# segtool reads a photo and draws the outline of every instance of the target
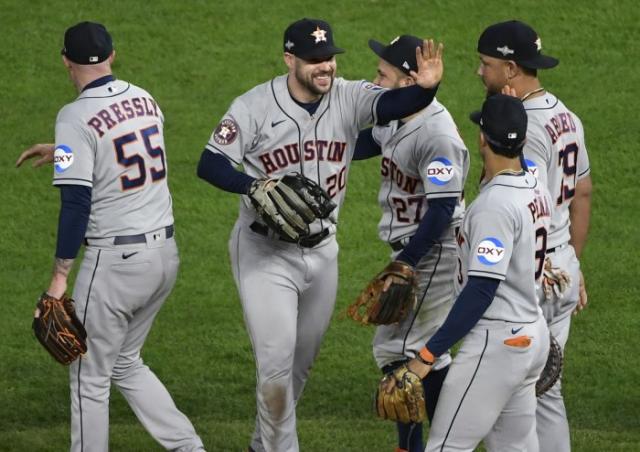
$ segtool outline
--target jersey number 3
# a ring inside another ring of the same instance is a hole
[[[139,176],[135,178],[131,178],[127,175],[121,175],[120,180],[123,191],[142,186],[146,182],[147,174],[144,156],[139,153],[136,153],[129,156],[125,155],[125,146],[133,144],[139,141],[140,136],[147,153],[151,158],[160,159],[160,167],[151,167],[148,171],[153,182],[166,178],[166,170],[164,152],[160,146],[152,147],[151,140],[151,136],[159,134],[159,130],[157,125],[141,129],[137,132],[132,132],[121,136],[113,140],[117,161],[121,166],[129,167],[137,164]]]

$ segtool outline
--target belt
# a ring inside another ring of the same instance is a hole
[[[113,243],[115,245],[124,245],[146,243],[147,241],[146,233],[141,234],[122,236],[115,236]],[[173,237],[174,233],[174,226],[170,225],[165,227],[165,235],[167,239]],[[84,243],[88,246],[90,238],[85,238]]]
[[[330,233],[328,228],[318,233],[302,238],[297,241],[290,239],[286,237],[278,236],[278,239],[290,243],[295,243],[301,246],[301,247],[310,248],[314,247],[324,240]],[[261,235],[265,236],[269,236],[269,230],[268,226],[262,224],[257,222],[252,222],[249,227],[252,231]]]
[[[567,244],[563,244],[546,250],[546,254],[549,254],[559,251],[567,246]]]
[[[413,236],[408,236],[407,238],[406,236],[394,242],[390,242],[389,244],[393,251],[402,251],[407,244],[408,244],[412,237]]]

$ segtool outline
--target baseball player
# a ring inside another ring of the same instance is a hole
[[[311,234],[296,242],[275,234],[261,219],[246,196],[241,199],[239,216],[231,235],[229,249],[234,277],[240,295],[246,327],[252,343],[257,370],[257,420],[250,451],[299,451],[296,429],[295,405],[299,399],[332,314],[336,298],[338,245],[335,236],[339,207],[344,197],[348,172],[358,131],[372,123],[381,124],[419,112],[431,102],[442,73],[441,46],[435,47],[431,40],[416,50],[417,70],[410,73],[416,80],[416,85],[388,91],[365,81],[348,81],[336,76],[336,55],[344,51],[335,46],[331,28],[326,21],[305,18],[292,23],[284,33],[283,47],[288,73],[261,84],[235,99],[212,134],[201,157],[198,169],[198,176],[224,190],[246,195],[257,179],[279,178],[288,173],[298,172],[318,183],[338,205],[329,218],[311,223]],[[237,171],[234,167],[243,164],[244,172]]]
[[[537,77],[537,69],[554,68],[559,60],[541,53],[542,44],[540,38],[530,26],[518,21],[509,21],[492,25],[483,32],[478,41],[480,64],[478,72],[489,94],[498,92],[508,84],[523,101],[528,118],[527,141],[524,148],[524,156],[527,166],[548,189],[553,198],[552,220],[547,241],[547,259],[545,263],[543,283],[538,292],[538,297],[551,332],[564,350],[569,334],[571,315],[586,306],[587,297],[578,259],[586,242],[590,216],[591,181],[589,163],[582,124],[579,118],[555,96],[544,89]],[[541,450],[562,452],[570,450],[569,428],[561,390],[561,380],[554,387],[538,399],[537,426]],[[564,287],[568,278],[570,286]]]
[[[79,94],[78,98],[60,110],[55,126],[55,152],[53,145],[39,145],[23,153],[16,164],[35,156],[41,156],[36,165],[54,161],[54,185],[60,189],[61,203],[56,254],[52,280],[46,293],[60,299],[67,289],[67,278],[81,245],[85,243],[85,252],[73,291],[78,316],[88,332],[86,355],[70,365],[71,421],[71,451],[108,451],[110,385],[112,381],[123,395],[142,424],[160,445],[169,450],[204,451],[202,442],[188,418],[178,410],[167,390],[152,371],[143,362],[140,352],[155,317],[173,288],[177,273],[179,260],[174,234],[172,201],[167,184],[167,165],[163,135],[163,115],[156,101],[148,92],[130,83],[115,79],[111,72],[111,65],[115,57],[111,37],[103,25],[83,21],[65,31],[62,60]]]
[[[527,118],[521,101],[514,97],[498,94],[487,98],[481,111],[471,116],[481,126],[480,152],[484,162],[485,177],[478,196],[468,209],[457,237],[460,258],[455,282],[457,298],[444,323],[409,364],[409,368],[422,377],[429,373],[438,358],[460,339],[464,338],[444,382],[431,426],[426,451],[472,451],[483,438],[488,451],[538,451],[535,427],[535,383],[546,362],[549,348],[549,332],[536,298],[537,261],[544,260],[544,245],[550,221],[551,199],[547,191],[531,173],[523,170],[520,158],[527,128]]]
[[[391,259],[405,262],[415,268],[417,287],[417,304],[408,317],[399,324],[378,326],[373,343],[374,358],[385,375],[415,356],[446,318],[453,301],[453,278],[457,262],[457,250],[455,242],[455,230],[460,224],[464,212],[463,189],[469,166],[469,155],[451,115],[443,105],[435,99],[427,108],[406,118],[363,130],[356,144],[354,160],[381,154],[381,185],[378,198],[383,214],[378,226],[380,239],[388,243],[392,250]],[[390,89],[413,85],[415,80],[408,74],[416,69],[415,49],[422,41],[415,36],[401,35],[386,45],[374,40],[369,40],[369,46],[380,58],[374,83]],[[424,381],[425,396],[428,418],[432,418],[439,392],[451,361],[450,353],[444,352],[436,361],[433,368]],[[424,450],[422,424],[405,424],[398,422],[398,451],[420,452]]]

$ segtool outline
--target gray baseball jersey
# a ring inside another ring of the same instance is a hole
[[[480,193],[468,209],[457,237],[460,257],[460,269],[456,282],[456,293],[460,292],[466,283],[467,275],[497,279],[501,281],[493,301],[484,314],[484,319],[521,323],[530,323],[536,320],[541,311],[536,301],[536,281],[540,276],[545,254],[545,245],[550,224],[551,202],[546,188],[530,173],[518,174],[498,174],[482,187]]]
[[[319,183],[338,205],[331,219],[336,222],[340,206],[344,198],[349,166],[359,130],[376,120],[375,115],[377,100],[383,89],[365,81],[348,81],[341,78],[335,78],[331,91],[323,97],[317,110],[312,116],[293,100],[287,88],[287,76],[283,75],[256,87],[234,100],[230,108],[212,134],[206,148],[213,152],[221,153],[236,165],[242,164],[246,173],[256,178],[277,178],[292,172],[299,172]],[[256,217],[256,213],[248,199],[244,197],[240,213]],[[328,227],[327,221],[319,220],[310,227],[312,234]]]
[[[485,184],[465,215],[458,238],[460,258],[456,289],[460,291],[470,275],[501,280],[494,298],[482,317],[464,338],[443,385],[425,451],[432,452],[446,450],[473,450],[483,438],[488,450],[538,450],[535,423],[536,400],[535,383],[545,364],[549,346],[549,332],[536,299],[536,275],[540,260],[544,259],[546,231],[550,224],[551,197],[531,173],[522,172],[518,174],[498,174]]]
[[[524,150],[525,160],[532,171],[549,190],[553,200],[553,208],[551,225],[547,246],[551,248],[568,243],[570,238],[569,227],[569,206],[575,193],[576,182],[590,173],[588,154],[585,143],[583,126],[579,118],[551,93],[546,93],[541,96],[526,100],[524,104],[528,118],[527,139]]]
[[[149,93],[124,81],[105,81],[101,84],[84,90],[76,100],[62,108],[57,117],[54,159],[54,185],[80,185],[92,188],[91,212],[86,237],[86,248],[73,291],[77,312],[87,331],[88,353],[70,366],[71,410],[71,451],[108,451],[110,386],[112,382],[123,394],[141,422],[156,440],[168,450],[204,451],[201,441],[187,417],[178,410],[167,390],[152,371],[143,362],[140,352],[155,317],[173,288],[179,265],[178,251],[173,235],[172,201],[167,184],[167,164],[164,151],[162,112]]]
[[[56,123],[56,146],[54,158],[54,185],[84,185],[92,188],[92,207],[86,236],[97,238],[144,233],[156,228],[173,224],[172,202],[166,180],[168,170],[164,152],[163,115],[155,100],[148,92],[125,81],[117,80],[82,92],[76,100],[60,110]]]
[[[463,190],[469,167],[469,159],[468,152],[459,134],[453,118],[443,105],[434,100],[430,105],[404,125],[398,129],[398,121],[394,121],[387,125],[373,127],[373,138],[382,148],[381,174],[382,180],[378,200],[383,212],[378,228],[380,239],[391,243],[413,235],[429,206],[428,200],[445,197],[460,197],[452,217],[452,224],[459,224],[464,212]]]
[[[234,276],[243,307],[245,323],[252,342],[257,370],[257,420],[251,446],[255,451],[298,451],[295,406],[301,394],[333,312],[337,288],[337,246],[335,234],[339,206],[330,220],[318,221],[311,226],[312,235],[325,231],[329,235],[313,247],[284,242],[259,226],[258,216],[247,198],[243,196],[238,220],[228,244]],[[234,165],[242,164],[246,173],[258,178],[277,178],[292,172],[299,172],[319,183],[340,207],[344,198],[348,173],[358,131],[374,121],[377,101],[383,90],[370,83],[335,78],[330,91],[322,97],[318,108],[312,115],[293,100],[287,87],[287,76],[279,76],[252,89],[235,100],[214,131],[206,147],[209,151],[225,155]]]
[[[404,321],[397,325],[381,326],[376,329],[373,348],[378,367],[382,367],[407,357],[413,358],[445,320],[453,301],[453,279],[457,258],[454,232],[464,213],[463,189],[469,167],[469,156],[452,117],[443,105],[434,100],[431,104],[401,127],[396,120],[385,126],[374,126],[373,138],[382,148],[381,171],[381,186],[378,199],[383,212],[378,228],[380,239],[390,243],[401,241],[405,244],[414,234],[429,207],[429,200],[442,197],[456,197],[460,198],[448,226],[440,239],[416,266],[418,302],[413,312]],[[439,356],[434,368],[438,370],[451,362],[449,353]]]

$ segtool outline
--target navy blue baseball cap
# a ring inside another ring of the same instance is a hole
[[[304,18],[289,25],[284,33],[283,48],[285,52],[290,53],[304,60],[310,60],[326,58],[330,57],[336,54],[344,53],[344,50],[335,46],[333,39],[333,34],[330,26],[327,22],[317,19]]]
[[[423,46],[423,40],[417,37],[410,35],[403,35],[395,38],[387,45],[381,43],[372,39],[368,41],[369,47],[381,58],[392,65],[396,67],[409,76],[410,71],[417,71],[416,48]]]
[[[522,148],[525,142],[528,120],[522,101],[519,98],[502,94],[496,94],[487,98],[483,103],[482,110],[471,113],[470,118],[473,122],[479,125],[486,139],[491,146],[497,148],[511,151],[515,151]]]
[[[97,64],[106,60],[111,54],[113,50],[112,38],[106,29],[102,24],[85,21],[77,24],[67,29],[64,36],[64,46],[61,53],[74,63],[85,65]]]
[[[492,25],[485,29],[478,41],[477,51],[482,54],[501,59],[514,61],[521,66],[532,69],[547,69],[555,67],[560,62],[557,59],[541,53],[542,47],[541,40],[535,31],[528,25],[522,22],[516,20],[512,20]]]

